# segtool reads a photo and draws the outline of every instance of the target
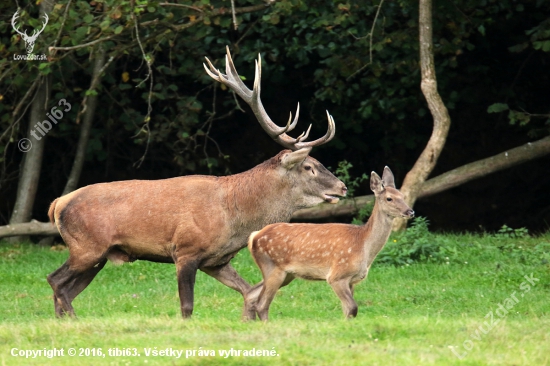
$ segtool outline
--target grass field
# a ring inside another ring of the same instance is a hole
[[[452,247],[455,254],[439,263],[415,263],[398,267],[374,263],[367,280],[356,287],[355,297],[359,305],[358,319],[343,320],[339,301],[326,283],[297,280],[280,290],[271,307],[269,323],[240,321],[242,302],[240,295],[202,273],[198,274],[193,319],[185,322],[180,318],[174,265],[137,262],[117,267],[109,264],[73,303],[79,319],[54,319],[52,292],[45,277],[66,260],[69,252],[30,245],[11,246],[0,242],[0,365],[7,365],[158,365],[194,364],[253,365],[260,364],[307,365],[550,365],[550,266],[547,252],[540,247],[550,248],[550,235],[535,237],[500,237],[485,235],[429,235],[429,241]],[[257,282],[261,275],[244,249],[234,260],[234,266],[249,282]],[[63,348],[63,354],[53,358],[47,356],[25,357],[25,351],[51,350]],[[259,350],[267,355],[250,356]],[[75,356],[67,355],[74,348]],[[182,351],[179,359],[175,351]]]

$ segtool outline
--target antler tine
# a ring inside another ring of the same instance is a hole
[[[309,147],[313,147],[321,145],[326,143],[330,141],[334,137],[335,133],[335,123],[333,117],[326,111],[328,123],[328,129],[325,135],[318,139],[313,141],[305,142],[300,141],[295,144],[298,149]],[[302,140],[306,138],[304,137]],[[308,131],[309,134],[309,128]]]
[[[288,119],[287,125],[284,132],[287,132],[291,131],[296,127],[299,117],[300,108],[300,104],[298,102],[296,113],[294,120],[293,121],[292,118],[292,112],[290,112],[289,121]],[[291,119],[292,120],[292,124],[291,121]]]
[[[228,46],[226,46],[226,55],[225,59],[226,63],[226,70],[227,78],[233,85],[232,89],[244,99],[246,103],[250,103],[252,96],[253,98],[253,93],[244,83],[237,72],[232,59],[230,51]]]
[[[304,132],[296,139],[298,143],[299,142],[306,140],[308,138],[312,125],[313,124],[310,124],[306,132]]]
[[[224,75],[219,69],[215,68],[210,60],[206,56],[205,58],[208,64],[208,67],[203,63],[206,73],[215,80],[227,86],[238,94],[242,98],[243,98],[248,104],[252,93],[242,82],[240,78],[234,69],[233,62],[229,53],[229,58],[226,54],[226,71],[227,75]]]
[[[221,76],[221,72],[213,66],[213,65],[210,60],[206,57],[205,58],[208,64],[208,68],[207,65],[203,63],[203,66],[208,75],[218,82],[222,82]],[[210,71],[209,69],[210,67]]]

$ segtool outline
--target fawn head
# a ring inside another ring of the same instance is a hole
[[[370,186],[375,195],[375,200],[381,212],[391,217],[399,217],[409,219],[414,217],[414,212],[405,201],[402,193],[396,189],[393,174],[389,167],[385,166],[383,174],[381,179],[373,170],[370,179]]]

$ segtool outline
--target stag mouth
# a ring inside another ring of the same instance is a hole
[[[338,202],[339,202],[339,197],[338,195],[326,194],[323,195],[324,200],[328,203],[335,204]],[[344,196],[339,196],[341,197],[343,197]]]

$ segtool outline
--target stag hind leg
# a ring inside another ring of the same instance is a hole
[[[61,317],[65,315],[76,316],[72,304],[73,299],[86,288],[104,266],[107,260],[104,248],[95,241],[82,237],[78,237],[73,235],[61,226],[60,231],[64,240],[69,248],[69,258],[62,266],[48,276],[47,279],[54,292],[53,298],[54,302],[55,313],[57,317]]]
[[[353,287],[350,283],[350,278],[333,281],[329,282],[329,283],[333,290],[339,298],[341,300],[343,312],[346,318],[352,318],[356,317],[358,311],[358,307],[353,297]]]
[[[58,269],[49,275],[47,279],[54,292],[53,298],[54,302],[55,313],[57,317],[63,317],[64,315],[75,316],[75,314],[72,302],[76,296],[82,292],[91,282],[97,274],[104,266],[107,260],[101,259],[92,263],[85,269],[72,269],[70,263],[72,259],[69,259]]]
[[[244,321],[255,319],[255,299],[252,293],[251,297],[251,292],[252,286],[243,279],[229,263],[223,265],[214,267],[205,267],[201,268],[202,271],[216,279],[225,285],[242,294],[245,302],[242,317]]]

